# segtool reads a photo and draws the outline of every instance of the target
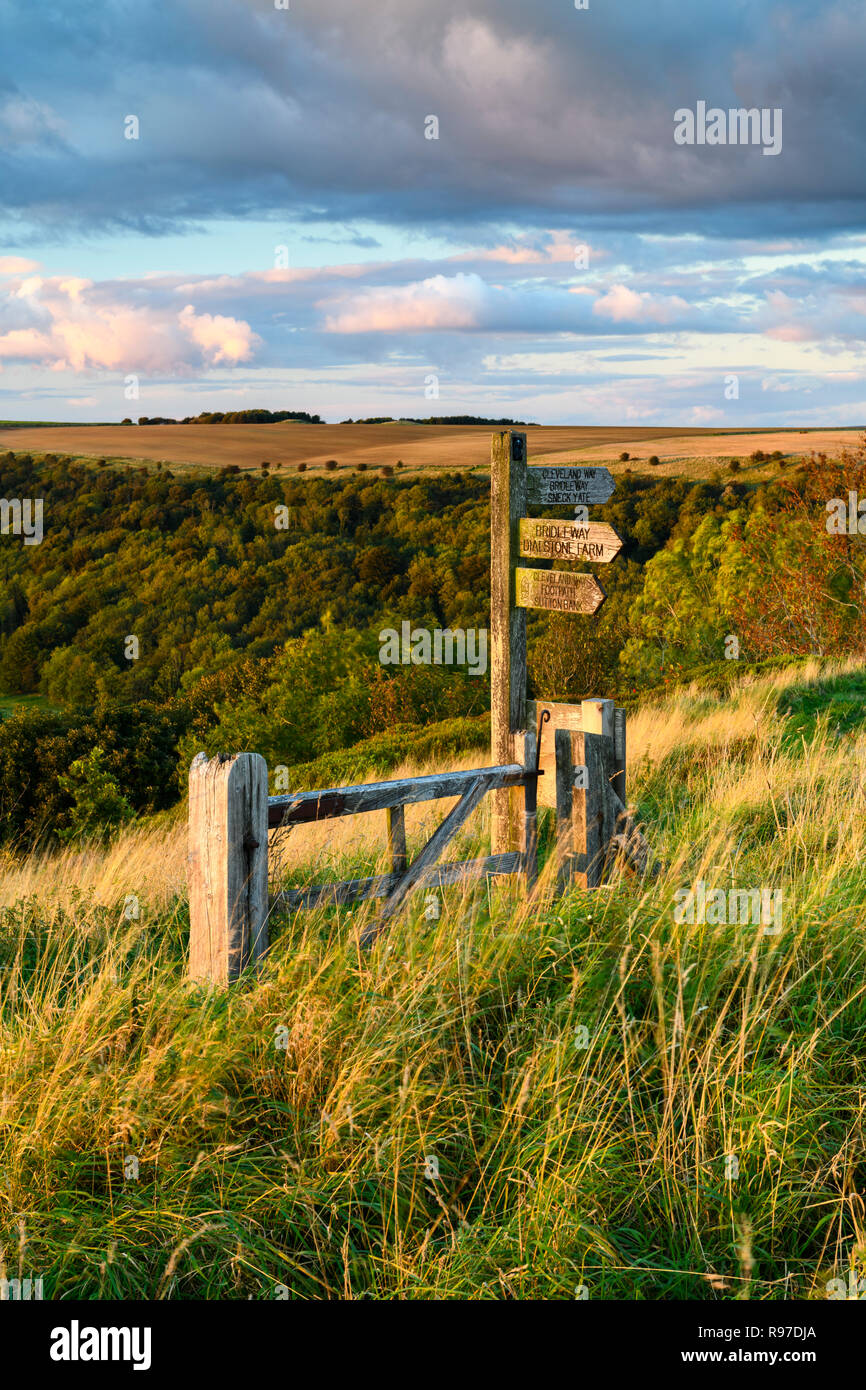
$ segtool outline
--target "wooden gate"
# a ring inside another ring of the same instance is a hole
[[[557,816],[557,883],[592,888],[601,886],[617,856],[640,873],[650,867],[649,849],[626,808],[625,714],[610,700],[586,699],[578,706],[526,700],[526,608],[593,615],[605,598],[593,573],[527,568],[526,560],[609,563],[623,544],[609,524],[588,522],[588,507],[607,501],[614,489],[614,480],[604,467],[529,467],[525,434],[509,430],[493,435],[491,459],[491,767],[269,797],[267,766],[257,753],[195,757],[190,767],[190,973],[195,978],[227,982],[261,958],[268,945],[268,829],[381,810],[387,812],[391,871],[383,875],[280,892],[273,902],[292,907],[383,899],[377,918],[365,930],[361,943],[369,946],[415,889],[492,875],[522,875],[529,893],[537,882],[537,803],[555,808]],[[492,855],[471,861],[439,863],[445,848],[488,791],[493,794]],[[411,863],[407,859],[404,807],[408,804],[455,797],[459,800]],[[528,508],[573,506],[574,522],[528,517]],[[551,725],[540,755],[544,723]]]
[[[537,875],[536,794],[537,766],[518,763],[269,797],[266,763],[258,754],[244,753],[210,759],[200,753],[191,763],[189,789],[190,976],[226,983],[261,958],[268,945],[268,918],[271,906],[312,907],[321,904],[351,904],[369,899],[385,899],[374,921],[367,926],[360,943],[369,946],[414,890],[496,875],[522,875],[530,893]],[[386,810],[391,868],[390,874],[281,891],[268,901],[268,829]],[[488,791],[524,788],[524,849],[465,861],[439,863],[446,847]],[[413,860],[407,858],[404,806],[455,796],[459,800]]]

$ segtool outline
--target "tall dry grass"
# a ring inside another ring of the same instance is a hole
[[[688,690],[630,720],[630,789],[664,869],[657,878],[555,897],[548,869],[536,900],[528,904],[502,882],[439,894],[440,917],[427,919],[423,893],[370,954],[358,950],[358,933],[376,905],[274,917],[272,950],[264,971],[224,993],[189,987],[184,978],[187,920],[184,892],[184,828],[129,831],[113,848],[3,862],[0,940],[0,1273],[44,1276],[46,1296],[386,1298],[817,1298],[865,1259],[863,1106],[866,1021],[863,725],[841,732],[821,712],[827,668],[745,683],[724,697]],[[291,881],[375,870],[384,848],[384,815],[291,832],[279,869]],[[693,925],[675,920],[674,894],[702,878],[709,886],[781,888],[784,928],[775,936],[752,925]],[[776,705],[796,688],[819,713],[801,739]],[[478,818],[458,853],[484,852],[484,824]],[[840,687],[863,676],[851,665],[834,673]],[[124,915],[130,893],[141,901],[139,919]],[[425,834],[413,807],[410,836]]]

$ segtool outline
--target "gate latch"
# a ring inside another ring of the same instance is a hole
[[[550,720],[551,717],[549,709],[543,709],[540,716],[537,730],[536,749],[536,777],[546,775],[540,768],[540,761],[542,738],[542,732],[544,724]]]

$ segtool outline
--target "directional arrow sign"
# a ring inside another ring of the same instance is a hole
[[[520,608],[538,608],[555,611],[588,614],[596,612],[607,596],[593,574],[531,569],[516,567],[516,606]]]
[[[606,468],[569,466],[555,467],[529,466],[526,471],[529,505],[592,505],[605,503],[615,491],[615,480]]]
[[[545,559],[559,559],[607,563],[614,559],[624,543],[612,527],[604,523],[583,524],[542,519],[521,519],[519,525],[519,555],[524,558]]]

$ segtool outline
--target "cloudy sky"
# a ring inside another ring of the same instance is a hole
[[[866,83],[866,9],[861,0],[590,0],[585,10],[566,0],[287,0],[155,0],[0,0],[0,417],[89,420],[263,406],[312,410],[331,420],[370,415],[485,414],[561,423],[858,424],[866,420]],[[677,143],[677,113],[702,103],[712,112],[755,107],[776,123],[782,149],[767,154],[763,144]],[[139,378],[139,401],[124,397],[128,377]]]

